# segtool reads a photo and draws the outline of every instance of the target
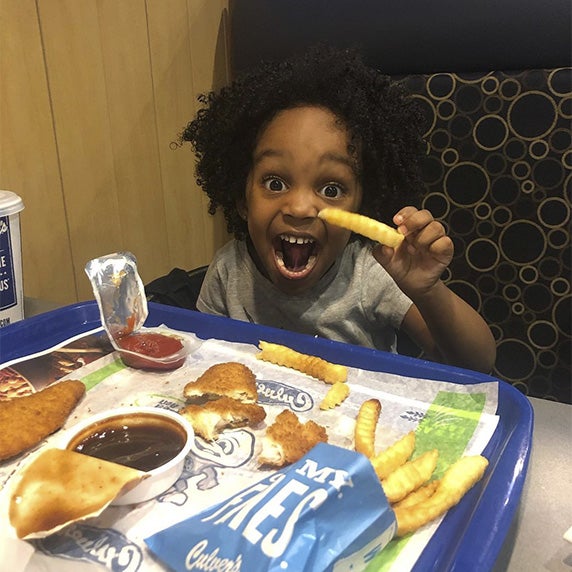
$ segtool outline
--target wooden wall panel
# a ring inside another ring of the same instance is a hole
[[[208,8],[215,14],[209,26],[199,19],[195,24],[212,40],[201,45],[198,52],[193,54],[193,42],[191,38],[196,36],[189,14],[191,7],[187,0],[149,0],[147,4],[158,139],[168,236],[171,267],[192,268],[208,263],[216,249],[227,237],[221,233],[223,226],[220,221],[214,221],[207,213],[208,206],[204,194],[195,184],[194,157],[189,146],[178,147],[178,139],[182,130],[195,113],[197,95],[203,89],[212,89],[212,82],[197,82],[194,71],[194,61],[205,62],[206,67],[212,67],[217,49],[216,41],[219,22],[223,16],[224,3],[211,1]],[[226,63],[224,73],[226,82]]]
[[[197,94],[222,87],[229,81],[230,75],[229,31],[228,26],[228,0],[187,0],[189,8],[189,25],[191,44],[193,83]],[[222,215],[219,219],[220,224],[207,224],[205,236],[210,260],[218,246],[224,243],[228,238],[223,230]],[[205,194],[201,192],[201,198],[203,205],[203,216],[207,216],[208,200]],[[205,53],[210,56],[205,58]]]
[[[34,195],[23,196],[27,207],[59,215],[58,233],[49,235],[57,253],[46,252],[46,241],[37,233],[22,232],[30,260],[41,259],[44,264],[31,270],[38,278],[25,281],[25,295],[65,303],[94,298],[83,267],[89,259],[119,250],[129,250],[135,254],[144,283],[176,267],[189,268],[208,263],[216,249],[228,239],[222,219],[208,215],[206,199],[194,182],[194,158],[190,147],[171,148],[183,127],[195,115],[197,94],[222,85],[228,78],[225,23],[228,0],[57,0],[2,0],[2,11],[18,22],[21,38],[11,50],[35,54],[34,66],[29,62],[27,71],[2,59],[1,73],[7,66],[14,77],[13,83],[34,94],[34,100],[21,108],[16,93],[2,99],[2,117],[16,108],[15,139],[2,135],[0,186],[27,179],[38,153],[30,145],[29,133],[23,134],[21,127],[33,122],[40,137],[51,143],[51,177],[58,183],[42,191],[39,202]],[[25,161],[10,160],[16,148],[24,153]],[[52,270],[58,260],[62,273]],[[27,83],[33,74],[34,86]]]
[[[118,191],[115,178],[112,142],[112,131],[107,100],[107,89],[99,24],[97,2],[77,2],[73,0],[38,0],[40,19],[44,41],[46,63],[52,99],[54,122],[58,144],[63,187],[67,211],[78,296],[83,299],[92,298],[91,288],[84,271],[85,263],[94,257],[115,251],[122,241],[121,214],[119,210]]]
[[[111,131],[117,199],[122,231],[121,242],[114,250],[129,250],[137,256],[139,271],[146,282],[149,275],[158,272],[163,274],[169,270],[169,255],[164,204],[159,159],[150,52],[148,37],[146,8],[144,0],[132,0],[128,2],[118,2],[114,0],[99,0],[99,24],[104,65],[106,90]]]
[[[34,0],[0,0],[0,173],[0,188],[16,192],[24,201],[25,209],[21,214],[24,289],[38,297],[62,304],[76,300],[76,293],[70,244],[58,162],[58,157],[36,4]]]

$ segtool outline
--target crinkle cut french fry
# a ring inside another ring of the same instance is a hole
[[[331,386],[320,404],[320,409],[325,410],[332,409],[337,406],[341,404],[348,396],[350,391],[349,386],[344,382],[337,382]]]
[[[345,382],[347,379],[347,367],[342,365],[332,363],[315,356],[304,354],[282,345],[261,341],[259,343],[260,352],[255,356],[259,359],[280,365],[292,368],[321,380],[329,384],[333,384],[337,382]]]
[[[327,222],[347,229],[367,237],[380,243],[395,248],[403,241],[404,236],[395,229],[383,223],[360,214],[333,208],[324,208],[319,212],[318,216]]]
[[[414,451],[416,438],[415,433],[411,431],[383,451],[369,458],[379,479],[382,480],[386,478],[399,467],[406,463]]]
[[[441,479],[439,490],[447,494],[447,496],[453,504],[457,504],[464,494],[481,479],[489,463],[487,459],[480,455],[462,457],[448,468]]]
[[[401,536],[414,531],[438,517],[457,504],[467,491],[475,485],[482,477],[488,465],[488,460],[484,457],[479,455],[463,457],[448,468],[442,478],[434,494],[427,499],[412,506],[394,507],[394,511],[398,525],[397,536]]]
[[[357,452],[361,453],[370,458],[374,455],[375,449],[375,433],[381,410],[381,403],[376,399],[369,399],[362,403],[356,419],[354,434],[354,447]]]
[[[400,501],[391,506],[393,509],[410,507],[426,500],[434,494],[438,487],[440,482],[439,480],[433,480],[413,491]]]
[[[389,503],[394,503],[398,502],[404,498],[411,492],[418,488],[429,480],[436,467],[438,458],[438,450],[434,449],[424,453],[415,459],[404,464],[393,472],[385,479],[381,481],[382,487]]]

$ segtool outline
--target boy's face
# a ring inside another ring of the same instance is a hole
[[[288,294],[298,294],[315,285],[343,251],[350,237],[349,231],[327,224],[316,216],[323,207],[335,207],[354,212],[360,208],[362,192],[358,179],[358,160],[348,152],[350,142],[347,131],[336,121],[336,117],[328,110],[317,107],[300,107],[279,112],[261,134],[254,152],[252,169],[247,180],[245,204],[239,207],[247,219],[249,234],[258,257],[257,265],[279,289]]]

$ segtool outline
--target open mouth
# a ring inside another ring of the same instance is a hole
[[[276,242],[275,247],[275,254],[278,265],[282,272],[289,277],[302,277],[309,273],[316,263],[317,257],[317,244],[314,239],[307,237],[299,237],[282,234]]]

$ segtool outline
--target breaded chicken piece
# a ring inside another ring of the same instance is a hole
[[[65,380],[49,386],[33,394],[0,402],[0,460],[8,459],[40,443],[43,439],[61,428],[86,391],[85,385],[81,381],[73,380]]]
[[[303,424],[299,420],[295,413],[289,410],[283,410],[276,418],[273,424],[267,428],[266,433],[262,441],[262,451],[258,459],[261,464],[279,468],[295,462],[300,459],[316,445],[320,442],[328,442],[328,437],[326,431],[323,427],[310,420]]]
[[[254,427],[265,419],[266,413],[263,407],[255,403],[246,403],[227,397],[220,398],[200,405],[191,404],[181,409],[179,413],[189,420],[196,434],[208,441],[216,440],[224,429],[248,426]]]
[[[214,365],[210,367],[194,381],[188,383],[184,389],[184,396],[190,402],[198,400],[206,401],[223,397],[229,397],[247,403],[255,403],[258,398],[255,374],[246,365],[236,362],[226,362]]]

